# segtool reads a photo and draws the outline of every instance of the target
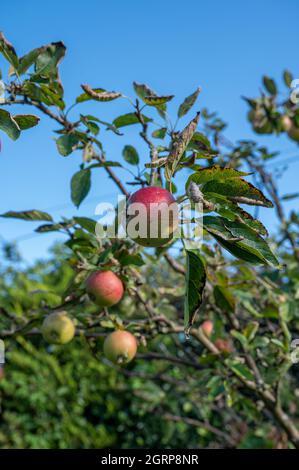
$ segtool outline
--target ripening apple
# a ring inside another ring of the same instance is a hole
[[[221,339],[223,338],[219,338],[215,340],[215,343],[214,343],[218,350],[224,353],[230,353],[234,350],[233,349],[231,342],[229,340]]]
[[[201,328],[203,332],[204,332],[207,337],[210,337],[212,335],[213,329],[213,322],[210,320],[206,320],[201,324]]]
[[[284,131],[289,132],[293,125],[293,123],[291,119],[288,115],[283,115],[281,118],[281,126],[283,130]]]
[[[86,282],[86,287],[87,291],[91,296],[94,301],[99,305],[103,307],[109,307],[114,305],[118,303],[122,298],[124,293],[124,289],[123,284],[119,277],[115,273],[111,271],[96,271],[89,276]]]
[[[172,194],[166,189],[159,187],[145,187],[140,189],[131,195],[128,201],[127,210],[127,233],[130,238],[140,245],[148,247],[159,247],[168,243],[173,237],[178,225],[178,206]]]
[[[104,342],[104,353],[107,359],[116,364],[125,364],[131,361],[135,357],[137,350],[137,341],[134,335],[127,331],[121,330],[117,330],[107,336]]]
[[[65,311],[61,311],[50,314],[46,317],[42,325],[41,330],[42,334],[44,338],[48,343],[57,344],[65,344],[72,340],[75,334],[75,326],[72,320]]]

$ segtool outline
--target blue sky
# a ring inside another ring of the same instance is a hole
[[[14,45],[20,55],[37,46],[61,39],[69,49],[61,67],[61,75],[65,87],[67,104],[71,104],[80,91],[80,83],[119,91],[132,96],[132,81],[145,82],[162,94],[174,93],[177,97],[169,109],[175,112],[176,106],[200,84],[203,90],[198,103],[199,109],[204,106],[217,111],[229,124],[226,134],[232,140],[254,137],[245,118],[247,108],[240,95],[255,96],[259,92],[261,75],[266,74],[280,81],[283,68],[289,69],[299,78],[298,47],[299,4],[297,0],[270,0],[243,2],[233,0],[206,2],[197,0],[129,1],[113,0],[107,2],[92,0],[86,2],[54,0],[47,4],[34,0],[23,2],[11,0],[9,7],[2,11],[1,27],[6,36]],[[53,217],[70,216],[77,213],[70,200],[69,182],[80,163],[80,154],[63,158],[57,153],[52,130],[58,127],[43,116],[40,125],[23,134],[18,141],[12,142],[1,132],[2,149],[0,156],[0,213],[10,210],[38,209],[45,210],[52,208]],[[0,224],[0,236],[7,240],[19,239],[19,247],[26,260],[31,261],[46,254],[56,235],[30,236],[35,224],[1,219]],[[299,154],[298,147],[286,138],[267,137],[261,136],[258,142],[268,145],[274,150],[279,149],[286,158],[294,157],[294,162],[280,181],[282,193],[298,191]],[[100,170],[93,174],[93,189],[78,213],[93,216],[96,200],[114,200],[114,185],[104,177],[104,172]],[[120,160],[122,147],[130,142],[137,143],[134,130],[129,128],[124,137],[118,138],[103,130],[102,135],[108,158]],[[90,112],[107,121],[130,109],[126,101],[110,103],[85,104],[81,112]],[[274,229],[274,213],[270,210],[262,212],[263,221]],[[142,144],[137,148],[146,159],[146,149]],[[4,62],[0,57],[0,68],[5,72]],[[289,202],[288,208],[295,207],[295,202]],[[124,182],[128,175],[121,173]],[[75,109],[71,117],[76,117]]]

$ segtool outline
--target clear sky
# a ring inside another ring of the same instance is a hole
[[[245,117],[247,107],[240,97],[258,95],[261,77],[264,73],[280,81],[283,68],[289,69],[299,78],[298,44],[299,0],[252,0],[248,2],[233,0],[220,1],[184,0],[152,0],[147,2],[140,0],[80,1],[54,0],[47,2],[32,0],[23,1],[11,0],[1,13],[1,28],[6,36],[15,46],[19,54],[23,54],[35,47],[62,39],[69,49],[61,67],[61,73],[66,92],[66,99],[69,105],[79,93],[81,83],[88,83],[92,86],[121,91],[132,96],[132,81],[145,82],[162,94],[174,93],[177,97],[170,111],[199,85],[203,88],[198,104],[199,108],[206,106],[211,110],[217,110],[229,124],[226,134],[232,140],[253,137]],[[24,133],[18,141],[12,142],[1,132],[2,149],[0,156],[0,213],[10,210],[38,209],[45,210],[52,208],[51,213],[56,217],[63,215],[70,216],[77,213],[70,200],[69,181],[81,162],[79,153],[65,159],[57,153],[52,132],[58,126],[43,117],[39,126]],[[13,221],[1,219],[0,224],[0,236],[7,240],[18,239],[21,252],[28,261],[44,255],[58,235],[27,236],[36,226],[29,222]],[[288,139],[261,136],[259,141],[274,150],[281,149],[286,159],[294,156],[293,162],[281,181],[282,192],[298,191],[299,159],[298,147]],[[80,214],[93,216],[96,200],[113,200],[114,187],[104,176],[103,169],[93,173],[93,189],[80,209]],[[119,114],[128,111],[128,104],[118,101],[111,103],[94,103],[81,108],[83,112],[92,112],[104,120],[111,120]],[[121,147],[135,139],[132,128],[121,139],[102,130],[109,159],[121,159]],[[270,209],[262,212],[263,220],[274,228],[274,216]],[[0,68],[5,70],[4,61],[0,57]],[[126,182],[127,175],[121,172],[122,179]],[[289,202],[288,207],[295,206],[295,202]],[[140,145],[140,153],[146,149]]]

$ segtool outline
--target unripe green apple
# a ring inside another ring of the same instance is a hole
[[[288,132],[288,136],[293,140],[297,142],[299,142],[299,128],[294,125],[292,125],[292,126]]]
[[[42,334],[44,338],[48,343],[59,344],[65,344],[72,340],[75,334],[75,327],[74,323],[71,318],[68,317],[67,312],[63,311],[57,312],[51,314],[46,317],[42,325],[41,330]]]
[[[94,301],[99,305],[103,307],[107,307],[112,306],[118,303],[121,299],[123,297],[124,291],[123,283],[115,273],[111,271],[98,271],[91,274],[88,278],[86,282],[86,287],[87,291],[91,296]]]
[[[202,331],[204,332],[207,337],[210,337],[212,335],[213,329],[213,322],[211,320],[207,320],[203,322],[201,326]]]
[[[215,340],[215,343],[214,343],[218,350],[224,353],[230,353],[234,350],[233,349],[231,342],[228,340],[227,340],[219,338]]]
[[[178,225],[178,206],[172,194],[164,188],[158,187],[146,187],[140,189],[131,195],[128,201],[127,210],[127,233],[130,238],[140,245],[148,247],[159,247],[168,243],[173,237]]]
[[[125,364],[131,361],[135,357],[137,350],[137,341],[134,335],[127,331],[121,330],[117,330],[107,336],[104,342],[104,353],[107,359],[116,364]]]

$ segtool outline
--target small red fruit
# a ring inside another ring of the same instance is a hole
[[[230,341],[223,339],[219,338],[215,340],[215,343],[214,343],[218,350],[224,353],[231,353],[233,350],[232,343],[231,345]]]
[[[213,322],[211,320],[207,320],[203,322],[201,326],[202,331],[204,332],[207,337],[210,337],[212,335],[213,329]]]
[[[103,307],[108,307],[116,304],[120,301],[122,297],[124,292],[124,288],[122,282],[119,278],[114,272],[110,271],[98,271],[91,274],[88,278],[86,282],[86,288],[88,293],[92,295],[94,302]]]
[[[121,330],[117,330],[107,336],[104,342],[104,353],[107,359],[116,364],[124,364],[129,362],[135,357],[137,350],[137,340],[130,332]]]
[[[128,201],[127,210],[127,233],[130,238],[140,245],[148,247],[158,247],[166,244],[171,240],[178,225],[178,206],[172,194],[164,188],[158,187],[146,187],[140,189],[131,195]]]

